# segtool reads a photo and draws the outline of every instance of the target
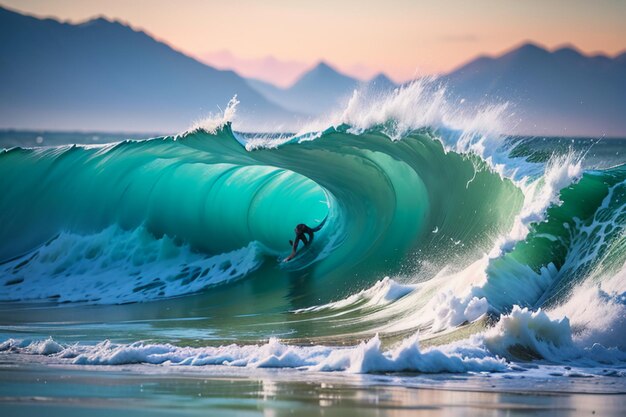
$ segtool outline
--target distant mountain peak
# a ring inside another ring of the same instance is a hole
[[[589,55],[570,45],[564,45],[555,49],[548,50],[533,43],[527,43],[489,59],[475,59],[443,77],[452,97],[464,100],[464,106],[479,108],[487,103],[507,102],[514,107],[518,125],[509,127],[513,131],[528,134],[542,134],[557,135],[565,131],[579,135],[593,135],[623,136],[626,131],[626,124],[622,116],[626,107],[625,95],[626,83],[624,68],[626,53],[610,59],[604,55]]]
[[[338,71],[326,62],[322,60],[310,71],[308,72],[314,72],[333,73],[337,73]]]
[[[500,58],[520,58],[527,59],[533,57],[537,57],[550,54],[550,52],[544,48],[537,44],[532,42],[525,42],[520,46],[511,50],[508,52],[501,55]]]
[[[370,82],[383,81],[388,82],[392,82],[387,75],[381,72],[379,73],[378,73],[373,77],[370,80]]]
[[[564,45],[553,51],[553,54],[557,55],[564,56],[583,57],[583,53],[577,48],[574,46],[570,44],[566,45]]]
[[[523,43],[518,47],[514,49],[516,50],[523,51],[546,51],[546,49],[537,43],[531,41],[527,41]]]
[[[294,85],[295,86],[299,84],[317,82],[321,80],[332,82],[336,82],[340,81],[343,82],[356,83],[356,80],[338,71],[324,61],[320,61],[317,65],[308,71],[301,75]]]
[[[6,42],[0,42],[0,54],[10,65],[0,65],[0,76],[3,99],[14,104],[9,111],[0,110],[0,125],[40,127],[58,129],[96,129],[178,131],[189,125],[193,119],[229,101],[236,93],[243,103],[238,109],[243,121],[266,122],[269,118],[290,122],[294,114],[269,101],[248,85],[246,81],[231,71],[219,71],[198,61],[151,37],[143,31],[133,29],[129,23],[100,16],[78,24],[50,19],[43,19],[0,8],[0,34]],[[77,110],[85,117],[76,118]],[[98,98],[85,101],[86,97]]]
[[[97,25],[110,24],[117,23],[107,17],[103,15],[99,15],[84,21],[85,22],[79,24],[79,26],[88,26]]]
[[[384,89],[393,89],[397,87],[397,85],[385,74],[381,72],[372,77],[367,83],[377,88]]]
[[[566,43],[556,48],[554,51],[555,52],[563,51],[570,52],[572,51],[578,53],[578,54],[582,54],[582,53],[579,48],[578,48],[574,45],[570,43]]]
[[[89,20],[95,22],[102,22],[113,23],[113,20],[109,19],[107,16],[103,15],[98,15],[93,18]]]
[[[99,15],[75,26],[85,28],[89,27],[102,28],[122,28],[133,29],[126,23],[118,20],[112,19],[103,15]]]

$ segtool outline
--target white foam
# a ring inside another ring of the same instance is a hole
[[[568,317],[552,318],[543,310],[532,311],[515,305],[510,314],[502,316],[496,326],[482,334],[473,337],[482,339],[485,346],[490,352],[501,357],[514,358],[527,355],[532,358],[543,358],[557,363],[574,362],[585,365],[596,365],[610,363],[623,363],[626,359],[626,352],[614,347],[607,347],[595,342],[589,345],[579,344],[574,343]]]
[[[502,175],[513,176],[521,170],[526,177],[530,172],[537,173],[536,164],[528,164],[521,160],[513,160],[508,157],[508,150],[502,148],[504,133],[509,127],[505,123],[509,123],[512,113],[507,103],[468,107],[456,101],[451,101],[444,84],[435,77],[424,77],[390,91],[382,91],[361,86],[353,91],[352,95],[342,108],[331,109],[325,114],[302,125],[295,135],[284,135],[280,137],[262,135],[248,139],[245,144],[248,149],[267,148],[275,148],[285,143],[294,141],[299,142],[316,139],[327,129],[346,125],[350,126],[349,133],[360,134],[374,128],[380,129],[393,140],[400,140],[412,131],[424,128],[435,129],[441,134],[438,138],[443,141],[447,151],[454,151],[460,153],[472,153],[480,155],[494,171]]]
[[[67,232],[62,233],[50,242],[24,256],[0,265],[0,300],[27,300],[53,298],[58,301],[85,301],[104,304],[151,300],[196,292],[207,287],[233,281],[246,276],[261,264],[263,251],[259,243],[253,242],[243,248],[227,253],[211,256],[193,251],[188,245],[180,245],[167,235],[157,239],[143,227],[126,231],[114,225],[94,234],[84,235]]]
[[[484,341],[489,350],[503,357],[510,357],[512,348],[521,347],[539,358],[554,360],[571,357],[573,346],[569,322],[567,318],[552,320],[543,310],[533,311],[515,305],[510,314],[502,316],[496,326],[485,333]]]
[[[38,342],[33,342],[33,351],[38,354],[43,355],[49,355],[62,352],[65,348],[56,342],[50,337],[44,341]]]
[[[449,328],[456,327],[462,324],[475,321],[487,313],[489,306],[486,298],[482,297],[477,297],[469,294],[462,298],[456,296],[450,291],[445,292],[440,292],[437,296],[435,307],[434,321],[431,330],[435,333]]]
[[[217,113],[210,113],[205,117],[193,123],[191,127],[180,136],[184,136],[198,131],[203,131],[210,134],[214,134],[228,123],[235,121],[237,112],[237,107],[240,103],[235,94],[230,100],[224,110]]]
[[[515,216],[514,222],[511,231],[497,242],[490,254],[493,259],[511,250],[517,242],[524,239],[527,235],[532,224],[542,222],[545,218],[546,211],[550,206],[560,204],[560,190],[580,180],[583,172],[581,158],[572,152],[561,156],[554,157],[546,164],[544,174],[539,180],[532,180],[526,176],[515,184],[522,189],[524,196],[524,204],[519,214]]]
[[[626,330],[626,290],[622,273],[602,282],[606,285],[582,285],[565,304],[548,311],[539,309],[535,311],[514,305],[510,313],[502,315],[494,327],[474,335],[468,340],[457,342],[441,349],[458,353],[462,349],[470,349],[473,357],[504,357],[512,360],[545,359],[555,363],[572,363],[584,366],[596,366],[626,362],[626,349],[623,335]],[[471,267],[452,275],[444,273],[430,281],[417,285],[409,292],[391,302],[384,301],[385,308],[371,311],[363,309],[359,320],[377,322],[393,317],[393,322],[378,328],[379,331],[396,332],[419,327],[424,335],[453,328],[479,319],[492,309],[489,302],[494,301],[498,306],[509,305],[518,293],[529,290],[528,286],[535,280],[537,284],[537,294],[541,294],[554,278],[555,270],[545,271],[544,278],[530,270],[510,271],[513,275],[502,282],[519,282],[519,288],[508,286],[504,289],[512,294],[505,294],[492,284],[489,300],[481,296],[486,289],[472,285],[484,279],[472,277],[471,270],[482,274],[489,259],[485,258]],[[383,294],[390,284],[380,280],[375,286],[338,302],[310,309],[316,311],[350,307],[354,309],[364,307],[374,294]],[[528,281],[517,279],[516,274],[528,275]],[[464,293],[453,288],[465,288]]]
[[[433,349],[420,350],[417,336],[407,338],[396,348],[386,352],[381,351],[381,346],[378,335],[366,342],[362,342],[359,346],[345,350],[335,349],[317,365],[311,369],[318,371],[334,371],[341,370],[356,373],[387,372],[413,371],[427,373],[455,372],[459,373],[472,371],[477,372],[495,372],[508,370],[508,365],[504,360],[497,358],[480,355],[476,357],[467,356],[461,351]]]
[[[398,347],[384,351],[379,338],[376,336],[353,347],[303,346],[293,346],[285,344],[276,339],[271,339],[264,345],[230,345],[215,347],[180,347],[169,344],[147,344],[139,342],[128,344],[118,344],[105,341],[95,345],[69,345],[64,347],[49,339],[46,343],[54,343],[55,348],[41,350],[41,342],[34,341],[26,344],[22,341],[11,339],[0,345],[0,351],[10,351],[14,353],[33,354],[52,356],[62,359],[72,359],[72,363],[79,365],[115,365],[144,363],[171,366],[199,366],[220,365],[255,368],[296,368],[304,370],[325,372],[338,371],[353,373],[392,372],[407,371],[431,373],[450,372],[501,372],[509,370],[509,366],[505,360],[489,356],[479,349],[467,348],[442,350],[433,348],[420,350],[417,336],[407,338]]]
[[[507,129],[501,123],[505,119],[504,114],[508,107],[506,103],[472,108],[467,108],[461,104],[451,101],[444,84],[435,77],[424,77],[390,91],[381,91],[363,86],[354,90],[352,95],[345,103],[344,107],[337,110],[329,109],[328,113],[302,126],[299,130],[299,134],[322,131],[331,126],[349,125],[352,133],[358,134],[374,127],[382,128],[384,133],[393,139],[399,139],[414,130],[422,128],[441,128],[467,132],[500,133]]]
[[[461,270],[457,271],[451,271],[447,268],[442,269],[435,277],[415,285],[415,289],[405,297],[400,299],[389,306],[384,311],[365,316],[363,320],[381,321],[383,315],[395,318],[376,330],[382,332],[398,332],[418,328],[423,333],[438,332],[476,321],[489,311],[490,307],[489,303],[478,287],[486,281],[485,269],[488,264],[488,258],[484,257]]]
[[[104,341],[95,345],[81,344],[64,345],[51,339],[36,341],[10,339],[0,344],[0,351],[20,354],[43,355],[69,361],[78,365],[115,365],[148,363],[169,366],[204,366],[217,365],[256,368],[295,368],[303,370],[320,372],[339,371],[352,373],[397,372],[407,371],[429,373],[454,372],[506,372],[520,369],[513,363],[520,360],[539,359],[547,360],[552,364],[566,364],[587,367],[623,366],[626,362],[626,352],[615,348],[608,348],[596,343],[590,346],[577,345],[572,338],[570,324],[568,318],[552,319],[543,310],[533,311],[515,306],[510,314],[504,315],[494,327],[469,338],[446,345],[421,349],[417,333],[389,349],[383,349],[378,335],[351,347],[313,346],[288,345],[273,337],[265,344],[243,345],[232,344],[215,347],[193,347],[137,342],[129,344],[120,344]]]
[[[0,351],[9,351],[32,354],[35,355],[50,355],[57,354],[65,350],[66,348],[49,337],[48,339],[42,340],[36,340],[32,341],[27,339],[23,340],[9,339],[1,343],[0,344]]]
[[[419,285],[408,285],[398,283],[388,276],[376,282],[371,288],[363,290],[344,299],[319,306],[314,306],[293,311],[297,313],[326,310],[336,310],[351,306],[368,307],[383,306],[398,300],[416,289]]]
[[[580,346],[590,346],[597,343],[610,347],[616,347],[626,351],[626,287],[626,274],[624,270],[611,279],[598,283],[585,283],[574,289],[570,298],[561,305],[547,312],[552,317],[569,317],[574,335],[574,341]]]
[[[417,284],[401,284],[388,277],[375,283],[372,287],[338,301],[322,305],[296,310],[295,313],[319,312],[327,311],[334,316],[358,311],[358,316],[341,324],[350,325],[358,322],[362,327],[367,322],[376,323],[375,331],[384,332],[400,332],[418,328],[423,333],[438,332],[478,320],[484,316],[490,308],[487,299],[480,295],[476,288],[463,277],[456,279],[456,275],[443,272],[429,281]],[[477,271],[484,271],[484,262],[480,262],[475,265]]]

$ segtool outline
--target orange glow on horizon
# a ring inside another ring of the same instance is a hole
[[[350,75],[366,79],[382,71],[396,81],[404,81],[419,75],[447,72],[479,55],[497,55],[529,40],[552,49],[565,44],[572,44],[585,53],[601,53],[612,56],[626,49],[626,2],[602,0],[592,3],[580,0],[545,2],[533,0],[523,2],[482,0],[467,2],[459,0],[435,1],[418,1],[398,0],[392,4],[379,1],[346,1],[339,3],[323,0],[308,3],[279,0],[260,2],[244,0],[230,2],[191,0],[175,4],[166,0],[109,1],[91,0],[0,0],[3,6],[40,17],[52,17],[77,23],[99,15],[129,23],[133,28],[143,30],[179,50],[215,66],[234,69],[246,76],[269,80],[283,86],[289,85],[301,72],[323,60]]]

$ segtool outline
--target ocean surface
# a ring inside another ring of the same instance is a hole
[[[0,132],[0,185],[0,406],[13,415],[85,415],[122,410],[128,415],[163,414],[286,415],[346,415],[361,409],[361,415],[401,415],[419,410],[425,415],[623,415],[626,401],[626,139],[514,137],[493,133],[483,126],[460,127],[439,117],[407,117],[397,96],[370,110],[354,102],[336,122],[295,134],[237,132],[236,120],[200,125],[178,135],[152,138],[90,133]],[[311,244],[286,264],[295,225],[303,222],[312,227],[325,222]]]

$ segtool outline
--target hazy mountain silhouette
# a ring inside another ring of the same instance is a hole
[[[285,108],[311,115],[318,115],[338,107],[346,103],[355,89],[366,87],[388,90],[397,87],[390,79],[383,74],[379,74],[366,83],[341,73],[323,61],[302,75],[291,87],[284,89],[260,80],[248,79],[250,85],[270,100]]]
[[[270,102],[255,90],[242,78],[232,71],[220,71],[203,64],[122,23],[100,18],[76,25],[49,19],[39,19],[0,8],[0,126],[24,128],[169,131],[174,132],[188,127],[192,122],[225,106],[235,93],[241,102],[238,112],[245,119],[252,121],[273,120],[278,121],[291,120],[291,113]]]
[[[380,90],[391,90],[396,89],[397,85],[383,73],[379,73],[366,83],[371,87]]]
[[[498,57],[480,57],[462,66],[443,77],[454,97],[460,100],[464,99],[463,106],[500,102],[510,102],[517,125],[513,130],[520,133],[561,135],[594,135],[626,136],[626,53],[613,58],[602,55],[586,56],[570,46],[550,52],[530,42]]]
[[[626,52],[612,58],[601,55],[585,56],[572,47],[566,47],[550,52],[532,43],[528,43],[497,57],[482,56],[441,77],[441,82],[446,86],[452,100],[471,110],[481,106],[506,102],[510,104],[506,114],[508,133],[557,135],[626,136]],[[250,84],[270,100],[286,108],[309,114],[318,114],[337,106],[351,96],[353,90],[363,86],[359,81],[339,73],[327,64],[321,63],[305,74],[290,88],[282,89],[258,80],[249,80]],[[369,81],[367,85],[389,90],[397,86],[382,74]]]
[[[318,115],[339,107],[348,100],[354,90],[363,87],[384,90],[391,90],[397,86],[382,73],[365,83],[341,73],[323,61],[301,76],[291,87],[283,89],[259,80],[246,80],[231,71],[221,71],[205,65],[122,23],[100,18],[77,25],[23,15],[0,7],[0,128],[113,130],[174,132],[186,128],[194,121],[223,107],[235,93],[241,102],[238,112],[247,123],[237,123],[237,128],[246,129],[253,125],[268,129],[280,124],[288,128],[298,114]],[[509,132],[526,134],[626,136],[626,52],[612,58],[603,55],[587,56],[569,46],[550,52],[531,42],[497,57],[482,56],[441,77],[452,99],[460,106],[471,107],[509,101],[513,114]]]

